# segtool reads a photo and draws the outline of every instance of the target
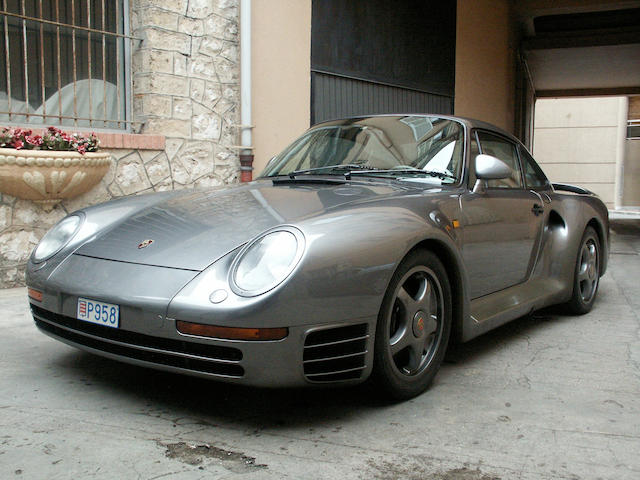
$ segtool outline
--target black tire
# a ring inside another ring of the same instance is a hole
[[[444,358],[451,330],[452,307],[451,290],[447,274],[442,262],[431,252],[424,250],[417,250],[409,254],[401,263],[394,274],[384,297],[377,321],[372,379],[387,396],[397,400],[404,400],[415,396],[426,390],[433,380]]]
[[[600,244],[598,236],[595,230],[591,227],[587,227],[581,240],[577,255],[576,262],[574,269],[574,276],[572,296],[565,306],[569,313],[582,315],[589,312],[592,308],[595,301],[599,284],[601,255]]]

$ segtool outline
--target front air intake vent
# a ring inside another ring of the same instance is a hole
[[[369,337],[366,324],[361,324],[314,331],[308,334],[305,340],[303,360],[305,378],[312,382],[329,382],[360,379],[365,368],[365,359],[367,352],[367,345]]]
[[[241,350],[231,347],[203,344],[168,338],[156,337],[134,332],[111,328],[82,321],[45,310],[32,304],[31,309],[37,327],[54,336],[95,351],[162,366],[172,367],[205,374],[239,378],[244,376],[244,370],[240,363],[243,356]]]

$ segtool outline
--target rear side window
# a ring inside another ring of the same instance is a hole
[[[523,167],[524,174],[527,187],[532,189],[548,187],[549,183],[547,178],[539,166],[527,151],[526,149],[519,145],[519,150]]]
[[[488,181],[488,188],[522,188],[522,180],[516,147],[515,144],[498,136],[483,132],[478,132],[478,137],[482,153],[493,156],[503,161],[511,170],[511,176],[505,179],[493,180]]]

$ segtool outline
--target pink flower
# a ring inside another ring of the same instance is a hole
[[[34,146],[38,146],[42,145],[42,138],[39,134],[34,136],[26,136],[25,139],[27,143]]]
[[[7,148],[13,148],[17,150],[24,149],[33,149],[59,151],[76,151],[82,154],[89,152],[94,152],[98,150],[99,140],[93,131],[87,138],[79,133],[74,133],[70,134],[52,126],[48,127],[43,135],[33,135],[33,131],[29,129],[15,128],[14,129],[0,126],[0,147]]]

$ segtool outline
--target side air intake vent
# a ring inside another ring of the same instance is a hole
[[[303,361],[305,378],[313,382],[330,382],[356,379],[360,378],[366,366],[365,361],[368,339],[367,324],[354,325],[320,330],[309,333],[305,339]]]

